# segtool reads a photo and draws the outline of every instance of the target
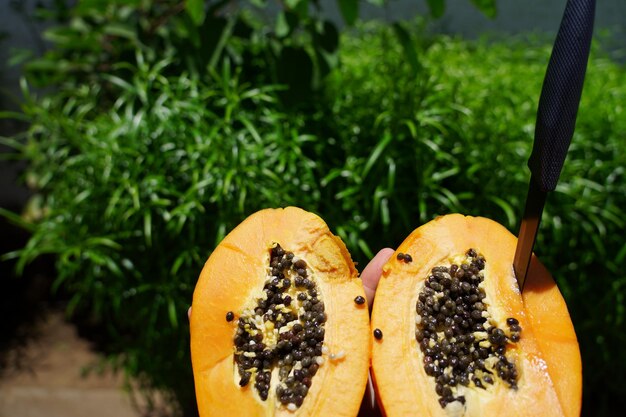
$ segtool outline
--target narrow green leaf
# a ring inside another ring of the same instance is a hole
[[[386,134],[382,141],[379,142],[372,152],[365,165],[362,172],[361,177],[365,178],[373,166],[379,158],[384,151],[388,144],[391,142],[392,138],[391,134]]]
[[[239,21],[236,16],[233,16],[228,19],[227,23],[222,32],[215,48],[214,49],[208,64],[209,71],[213,72],[215,70],[223,51],[227,44],[227,43],[231,36],[234,29],[236,23]],[[223,81],[228,81],[230,74],[230,67],[228,64],[227,60],[224,60],[223,65]]]
[[[216,246],[221,242],[226,235],[227,230],[226,228],[226,224],[222,223],[220,223],[217,229],[217,231],[215,235],[215,239],[214,244]]]
[[[410,34],[408,32],[400,23],[396,22],[392,26],[397,37],[403,49],[404,55],[405,58],[414,73],[417,73],[420,69],[420,65],[414,43],[411,38]]]
[[[257,130],[253,124],[251,123],[249,119],[243,116],[240,116],[239,119],[241,122],[246,128],[255,141],[259,144],[263,142],[263,141]]]
[[[455,175],[459,172],[460,168],[455,166],[446,170],[438,172],[433,173],[431,176],[432,180],[436,182],[442,181],[442,180]]]
[[[187,253],[183,252],[176,258],[170,269],[170,273],[173,275],[176,275],[179,269],[188,257]]]
[[[91,190],[87,189],[81,192],[74,197],[74,203],[77,204],[81,203],[83,201],[88,198],[91,194]]]
[[[0,208],[0,217],[3,217],[13,224],[21,228],[31,232],[35,231],[35,225],[25,220],[19,215],[1,207]]]
[[[427,3],[431,14],[434,18],[438,18],[442,17],[445,11],[445,0],[427,0]]]
[[[61,71],[67,69],[67,63],[60,60],[56,60],[44,58],[39,58],[28,61],[24,65],[25,71],[31,71],[35,72],[40,71]]]
[[[373,259],[374,255],[368,244],[362,239],[358,239],[357,244],[359,245],[358,246],[368,259]]]
[[[290,28],[287,22],[286,16],[284,11],[279,13],[276,19],[275,34],[279,37],[283,37],[287,36],[290,32]]]
[[[122,250],[122,245],[109,238],[103,237],[94,237],[86,240],[85,242],[85,246],[104,246],[116,250]]]
[[[391,218],[389,209],[388,200],[387,198],[382,198],[380,203],[381,219],[383,226],[388,227],[391,222],[390,219]]]
[[[116,85],[124,90],[125,90],[130,93],[135,94],[137,93],[137,87],[125,80],[119,77],[113,75],[107,74],[101,74],[102,78],[107,80],[113,84]]]
[[[169,319],[171,324],[173,328],[177,328],[178,326],[178,321],[176,307],[174,300],[170,298],[168,301],[168,307]]]
[[[10,55],[10,57],[7,63],[7,65],[11,67],[19,65],[25,62],[33,56],[33,51],[28,49],[12,49]]]
[[[507,227],[512,228],[516,226],[516,220],[515,211],[511,205],[507,202],[499,197],[493,196],[489,196],[488,199],[492,201],[502,209],[505,214],[507,218]]]
[[[29,116],[23,113],[18,112],[6,111],[0,111],[0,119],[12,119],[24,121],[30,121],[31,119]]]
[[[355,23],[359,13],[359,0],[338,0],[340,11],[345,22],[348,26],[352,26]]]
[[[359,192],[361,190],[357,187],[349,187],[336,194],[335,197],[338,200],[344,199]]]
[[[64,282],[69,278],[70,278],[69,274],[64,274],[62,275],[58,275],[54,280],[51,287],[51,293],[56,294],[61,287]]]
[[[199,26],[204,22],[205,17],[204,0],[186,0],[186,10],[188,14],[196,25]]]
[[[446,188],[440,188],[439,192],[435,192],[432,197],[434,198],[444,205],[449,212],[463,211],[460,209],[462,208],[457,196]]]
[[[343,170],[339,168],[334,168],[325,176],[324,176],[320,182],[321,186],[324,187],[328,186],[331,182],[342,175]]]
[[[76,293],[70,300],[67,305],[66,310],[66,317],[72,317],[75,311],[75,310],[80,303],[82,298],[80,293]]]
[[[125,38],[129,40],[133,40],[133,41],[137,39],[136,35],[137,35],[136,31],[131,27],[125,24],[112,22],[103,27],[103,32],[106,34],[115,36]]]
[[[144,235],[146,242],[147,246],[152,246],[152,227],[151,212],[147,210],[144,214],[143,218],[144,230]]]
[[[495,18],[497,14],[496,0],[472,0],[472,3],[489,18]]]
[[[416,138],[417,136],[417,128],[415,124],[412,120],[403,120],[402,122],[408,129],[412,138]]]
[[[387,185],[387,195],[392,195],[395,188],[396,175],[396,171],[397,167],[395,160],[391,157],[387,157],[386,162],[388,166]]]
[[[0,261],[6,261],[10,260],[17,259],[21,256],[22,251],[20,250],[16,250],[18,251],[5,252],[7,253],[0,254]]]

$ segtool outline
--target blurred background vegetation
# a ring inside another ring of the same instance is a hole
[[[260,208],[296,205],[320,214],[343,239],[361,268],[379,248],[398,245],[413,229],[436,216],[456,212],[493,218],[516,234],[529,178],[526,162],[531,148],[536,106],[553,39],[539,36],[470,40],[429,32],[427,22],[444,14],[444,0],[426,0],[429,16],[408,21],[361,23],[358,18],[362,1],[336,0],[344,24],[329,22],[319,1],[85,0],[75,3],[60,0],[38,10],[35,18],[49,26],[43,35],[48,45],[45,54],[13,53],[12,64],[22,63],[22,110],[1,113],[2,118],[23,121],[26,130],[0,139],[13,150],[2,157],[27,161],[22,178],[33,194],[22,213],[0,209],[1,216],[31,233],[25,246],[2,257],[19,271],[38,257],[52,255],[55,263],[54,290],[67,294],[67,312],[97,329],[107,363],[134,380],[139,394],[149,396],[156,390],[166,396],[180,414],[195,414],[186,313],[198,273],[213,248],[233,226]],[[536,250],[553,274],[567,301],[578,334],[584,363],[583,415],[608,415],[616,407],[626,407],[625,236],[626,179],[626,73],[618,51],[605,52],[601,37],[595,40],[575,135],[558,189],[549,197]],[[472,0],[475,7],[487,16],[496,15],[496,0]],[[369,5],[384,6],[384,0],[368,0]]]

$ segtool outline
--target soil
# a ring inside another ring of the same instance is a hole
[[[96,417],[102,416],[135,417],[142,415],[133,405],[130,395],[125,390],[122,376],[109,370],[98,370],[97,366],[102,363],[102,358],[92,350],[89,342],[79,337],[74,326],[65,321],[63,313],[58,310],[49,310],[34,324],[28,326],[28,336],[25,342],[16,344],[3,353],[3,366],[0,370],[0,417],[81,417],[85,416]]]
[[[76,325],[65,320],[66,297],[50,291],[54,273],[52,260],[43,258],[29,265],[20,276],[15,275],[15,262],[10,260],[0,261],[0,417],[110,417],[138,417],[143,415],[135,405],[129,392],[124,389],[123,375],[113,373],[110,369],[103,371],[97,369],[103,362],[103,357],[88,340],[79,336]],[[23,247],[28,237],[26,233],[8,222],[0,216],[0,254],[5,254]],[[19,207],[7,207],[16,211]]]

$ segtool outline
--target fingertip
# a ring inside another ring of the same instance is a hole
[[[382,248],[372,259],[364,269],[361,275],[364,288],[369,307],[372,305],[378,283],[382,274],[382,268],[395,251],[390,248]]]
[[[395,251],[394,249],[387,247],[385,247],[378,252],[373,259],[376,259],[380,257],[380,258],[384,260],[383,265],[384,265]]]

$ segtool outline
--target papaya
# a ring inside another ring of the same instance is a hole
[[[361,403],[368,378],[371,344],[368,309],[362,284],[350,255],[340,238],[332,234],[323,220],[314,214],[295,207],[281,209],[265,209],[251,215],[227,235],[211,254],[201,272],[194,291],[190,316],[191,354],[197,402],[200,416],[355,416]]]
[[[384,414],[389,417],[415,415],[432,416],[576,416],[580,415],[582,388],[582,365],[577,339],[564,299],[546,268],[533,255],[523,295],[519,290],[512,267],[517,238],[496,222],[485,218],[451,214],[436,219],[414,230],[402,243],[384,266],[372,309],[371,328],[373,337],[372,356],[372,374],[378,400]]]

